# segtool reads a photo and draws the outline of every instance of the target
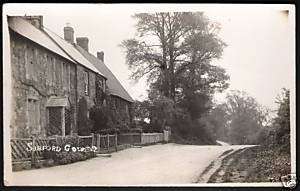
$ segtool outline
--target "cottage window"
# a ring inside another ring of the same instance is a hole
[[[89,75],[87,71],[84,71],[84,87],[85,95],[89,95]]]
[[[71,91],[71,67],[69,63],[68,65],[68,73],[69,71],[68,76],[68,90]]]
[[[35,53],[35,49],[33,48],[28,48],[27,46],[28,53],[26,50],[26,56],[27,60],[26,65],[26,75],[27,79],[29,79],[33,80],[34,78],[35,71],[34,73],[35,67],[36,57]]]
[[[103,80],[101,78],[99,81],[99,86],[102,90],[103,88]]]
[[[106,90],[106,82],[104,78],[103,80],[103,92],[107,91]]]
[[[55,73],[56,79],[55,79],[56,81],[55,82],[56,86],[60,86],[62,83],[61,73],[62,71],[62,64],[59,62],[60,61],[55,59],[55,70],[56,68]]]
[[[63,87],[63,83],[64,79],[63,72],[64,69],[63,66],[64,68],[63,64],[65,63],[59,62],[58,62],[60,70],[58,74],[59,80],[59,84],[62,88]]]
[[[59,85],[59,79],[60,81],[59,76],[60,68],[59,63],[54,57],[53,59],[53,82],[55,86]]]
[[[55,65],[53,57],[50,58],[51,73],[51,84],[54,85],[55,81]]]
[[[113,109],[117,108],[116,107],[114,98],[111,98],[111,104]]]
[[[46,58],[46,62],[47,74],[47,79],[46,80],[48,85],[51,85],[52,73],[51,65],[50,61],[50,58],[47,54]]]
[[[103,78],[101,78],[99,79],[97,85],[98,83],[97,88],[98,88],[103,92],[105,92],[105,82]]]
[[[118,109],[118,101],[115,97],[114,101],[115,103],[114,104],[116,109]]]
[[[63,63],[62,71],[62,75],[63,83],[62,82],[63,86],[63,89],[68,90],[70,90],[69,85],[69,74],[70,76],[69,68],[67,63]]]

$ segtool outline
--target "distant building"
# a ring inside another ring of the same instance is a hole
[[[86,124],[82,124],[81,116],[89,118],[89,111],[96,103],[101,104],[108,104],[114,109],[114,113],[121,123],[130,125],[132,121],[132,106],[133,100],[113,74],[104,63],[103,56],[103,52],[97,54],[97,58],[88,52],[88,38],[84,37],[76,38],[76,44],[74,41],[74,31],[72,27],[68,26],[64,27],[64,38],[43,27],[43,16],[26,16],[22,17],[14,16],[8,18],[11,51],[12,87],[11,137],[29,137],[33,135],[43,136],[81,134],[86,133],[84,129]],[[104,99],[100,96],[104,93],[109,93],[109,96]]]

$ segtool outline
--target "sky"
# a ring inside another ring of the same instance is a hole
[[[58,4],[7,4],[3,6],[4,11],[3,14],[12,15],[44,15],[44,26],[63,37],[63,28],[68,22],[74,29],[75,33],[75,37],[89,37],[89,52],[95,55],[97,51],[104,51],[104,57],[105,63],[112,71],[132,97],[139,100],[147,98],[147,85],[144,78],[137,82],[133,82],[129,79],[130,73],[126,64],[124,51],[119,45],[123,40],[134,37],[135,33],[135,20],[131,17],[134,13],[141,12],[172,11],[203,11],[212,22],[217,22],[221,24],[222,28],[219,35],[228,46],[224,50],[223,55],[221,59],[212,61],[214,64],[222,66],[230,76],[230,87],[224,93],[215,95],[216,101],[221,102],[224,100],[225,94],[231,90],[242,90],[247,92],[251,96],[257,99],[259,103],[272,109],[276,109],[275,98],[280,92],[283,87],[293,89],[295,86],[294,82],[295,76],[295,50],[294,7],[291,5],[222,5],[218,4],[210,5],[189,4],[177,5],[159,4],[161,5],[149,4],[138,5],[134,4]],[[290,10],[288,15],[282,10]]]

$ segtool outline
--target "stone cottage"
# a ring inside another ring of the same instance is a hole
[[[102,58],[96,58],[88,52],[88,38],[76,38],[77,44],[74,41],[74,30],[69,26],[64,27],[64,38],[62,38],[50,30],[43,26],[43,16],[26,16],[22,17],[14,16],[8,18],[11,53],[12,96],[11,131],[11,137],[29,137],[33,135],[41,136],[64,135],[78,134],[81,135],[87,133],[85,128],[88,124],[83,123],[83,118],[89,118],[89,111],[95,104],[99,98],[99,93],[109,93],[105,101],[110,105],[115,105],[115,115],[119,115],[122,122],[130,124],[132,120],[131,107],[133,100],[113,74],[105,65]]]
[[[88,60],[100,71],[106,76],[108,80],[107,79],[106,83],[108,87],[107,89],[110,95],[106,100],[110,108],[113,112],[115,125],[118,129],[124,130],[127,128],[129,128],[133,121],[132,110],[132,104],[134,100],[131,97],[128,93],[123,87],[114,75],[108,68],[104,63],[104,51],[98,52],[96,57],[88,52],[88,44],[86,43],[80,43],[80,39],[79,41],[77,37],[77,45],[75,45],[76,49]],[[88,39],[87,37],[83,37],[84,39]],[[88,42],[88,40],[84,41]]]

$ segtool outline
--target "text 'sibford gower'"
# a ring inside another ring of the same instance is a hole
[[[66,144],[66,145],[62,147],[62,146],[53,145],[51,146],[46,145],[42,146],[33,146],[33,143],[31,142],[29,143],[27,143],[27,148],[25,149],[29,152],[36,151],[47,151],[60,152],[64,151],[69,152],[97,152],[97,147],[95,146],[89,147],[91,146],[81,147],[77,147],[69,145],[71,144]]]

